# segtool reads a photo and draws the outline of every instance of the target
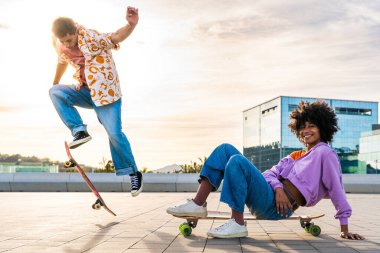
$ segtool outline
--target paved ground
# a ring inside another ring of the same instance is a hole
[[[321,237],[314,237],[304,231],[297,221],[248,221],[249,236],[241,239],[218,239],[208,238],[206,234],[207,230],[221,223],[217,221],[202,220],[191,236],[185,238],[178,232],[178,226],[183,220],[172,217],[165,212],[166,207],[193,196],[193,193],[144,193],[134,199],[127,193],[103,193],[104,197],[108,204],[119,216],[114,217],[103,211],[95,211],[90,208],[94,198],[91,193],[6,193],[2,192],[0,196],[0,252],[115,252],[231,252],[321,252],[325,253],[342,252],[380,252],[380,195],[368,195],[350,194],[348,197],[354,213],[350,221],[350,229],[365,236],[368,240],[362,241],[353,241],[341,239],[337,236],[339,232],[339,223],[333,217],[335,209],[329,200],[324,200],[315,207],[311,208],[302,208],[296,211],[300,214],[309,214],[326,213],[326,216],[315,221],[322,229]],[[224,204],[219,203],[219,192],[211,195],[208,204],[209,209],[227,211],[228,207]]]

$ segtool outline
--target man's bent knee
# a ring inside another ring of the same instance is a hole
[[[58,85],[56,85],[52,86],[49,90],[49,94],[50,98],[57,97],[58,97],[63,94],[62,88]]]

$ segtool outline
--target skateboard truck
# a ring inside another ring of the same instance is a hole
[[[187,219],[187,221],[179,225],[179,229],[182,235],[187,236],[191,235],[192,231],[192,229],[196,227],[198,222],[198,220],[196,219]]]
[[[311,219],[302,219],[301,217],[300,221],[301,227],[308,233],[309,233],[314,236],[319,236],[321,232],[321,228],[318,225],[314,225],[314,223],[309,221],[311,221]]]
[[[71,159],[68,161],[64,162],[64,168],[68,168],[75,167],[77,165],[76,162]]]
[[[100,200],[101,199],[97,199],[95,203],[92,205],[92,209],[96,210],[100,210],[102,206],[104,206]]]

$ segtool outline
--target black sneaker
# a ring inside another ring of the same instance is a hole
[[[73,141],[69,144],[69,148],[72,149],[76,148],[85,143],[91,140],[92,139],[90,135],[89,135],[87,131],[78,131],[74,136],[74,137]]]
[[[131,175],[130,174],[131,188],[131,195],[134,197],[138,196],[142,190],[143,188],[143,177],[141,172],[137,171],[135,174]]]

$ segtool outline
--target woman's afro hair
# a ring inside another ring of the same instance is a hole
[[[289,116],[291,120],[290,124],[288,126],[301,142],[303,142],[300,133],[301,128],[308,122],[314,124],[318,127],[320,133],[321,141],[326,142],[330,142],[333,140],[333,136],[339,129],[337,123],[337,119],[336,115],[334,111],[325,101],[318,100],[312,103],[301,101],[298,106]]]

